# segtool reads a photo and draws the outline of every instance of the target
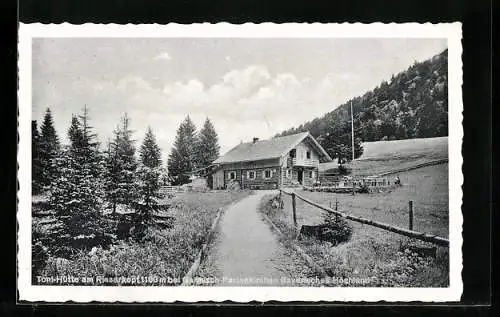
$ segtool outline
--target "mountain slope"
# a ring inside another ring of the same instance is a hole
[[[356,141],[355,148],[355,154],[358,158],[362,153],[361,143],[383,140],[394,140],[448,136],[448,91],[447,76],[448,64],[447,49],[441,53],[423,62],[415,63],[406,70],[394,76],[388,81],[383,81],[379,86],[360,97],[356,97],[321,117],[305,123],[299,126],[282,132],[279,136],[308,131],[317,139],[332,157],[338,158],[349,159],[351,151],[350,122],[350,104],[352,100]]]
[[[369,142],[363,143],[364,155],[344,166],[351,170],[351,175],[358,176],[370,176],[396,172],[420,166],[447,162],[448,156],[448,137],[437,137],[435,138],[419,138],[402,140]],[[336,161],[332,162],[320,164],[318,171],[333,174],[338,173],[338,166]]]

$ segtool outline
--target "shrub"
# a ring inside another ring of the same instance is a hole
[[[410,286],[414,287],[425,286],[433,282],[428,280],[418,278],[422,273],[431,271],[435,268],[435,263],[433,259],[429,257],[422,257],[417,254],[407,249],[405,251],[396,253],[394,257],[388,263],[378,266],[374,269],[377,273],[378,281],[378,286],[394,286],[392,287]],[[440,281],[437,286],[443,286]]]
[[[345,242],[349,240],[352,234],[352,226],[343,218],[339,216],[329,213],[327,213],[324,218],[325,224],[325,229],[323,230],[323,234],[327,239],[327,240],[331,242],[335,245],[339,243]]]
[[[32,244],[32,279],[34,280],[35,276],[39,275],[39,273],[45,266],[49,257],[48,251],[47,247],[44,246],[41,241],[36,241],[36,242]]]
[[[165,277],[178,277],[182,273],[177,269],[182,266],[174,266],[172,260],[169,255],[169,249],[151,242],[141,243],[125,243],[123,242],[117,245],[112,245],[109,249],[105,249],[98,247],[94,248],[88,253],[80,251],[74,261],[60,261],[60,259],[54,258],[49,261],[43,273],[48,276],[60,276],[69,275],[82,278],[93,277],[95,282],[97,277],[129,277],[142,276],[146,277],[150,276]],[[189,265],[186,262],[184,266]],[[109,283],[115,285],[117,283]]]
[[[360,187],[359,191],[357,192],[362,193],[369,193],[369,189],[368,185],[364,184],[363,183]]]
[[[218,209],[248,194],[248,192],[242,192],[194,193],[186,193],[180,194],[172,202],[168,217],[162,216],[163,225],[153,224],[144,227],[140,237],[133,235],[134,222],[130,220],[131,215],[117,215],[105,217],[103,232],[113,232],[114,245],[96,245],[90,250],[72,249],[74,254],[66,259],[61,259],[60,255],[49,252],[49,259],[45,262],[36,262],[32,263],[47,263],[43,269],[38,268],[37,275],[58,276],[67,274],[77,277],[91,277],[152,276],[177,278],[178,283],[190,268],[201,247],[206,241],[211,225],[217,214]],[[34,224],[34,232],[43,232],[42,237],[53,237],[59,240],[59,237],[43,231],[41,226]],[[50,243],[43,244],[53,247]]]

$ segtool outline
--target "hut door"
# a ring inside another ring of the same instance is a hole
[[[299,184],[301,184],[302,186],[303,182],[303,172],[302,170],[298,170],[298,174],[297,177]]]

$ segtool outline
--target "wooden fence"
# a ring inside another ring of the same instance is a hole
[[[393,189],[396,185],[393,179],[385,177],[384,178],[378,177],[362,177],[351,179],[345,179],[342,177],[334,176],[336,177],[327,178],[323,176],[320,176],[320,184],[315,186],[304,187],[304,189],[311,191],[341,192],[361,191],[361,188],[365,188],[368,192],[374,192],[378,191],[383,190]]]
[[[186,191],[186,189],[180,186],[163,186],[160,188],[160,192],[164,193],[168,193],[170,194],[174,193],[178,193]]]
[[[435,235],[413,231],[413,202],[409,201],[409,229],[402,228],[371,220],[360,217],[349,215],[344,213],[327,207],[312,201],[293,192],[288,192],[284,190],[280,189],[280,203],[282,200],[282,193],[291,196],[292,200],[293,221],[296,228],[297,227],[296,208],[296,199],[298,198],[306,203],[325,211],[339,216],[349,220],[369,225],[412,238],[442,246],[447,247],[449,246],[449,240]]]

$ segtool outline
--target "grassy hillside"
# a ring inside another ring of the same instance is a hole
[[[359,159],[360,160],[374,159],[387,158],[391,158],[395,156],[414,157],[421,157],[426,156],[438,159],[447,157],[448,143],[448,137],[438,137],[434,138],[409,139],[405,140],[385,141],[367,142],[363,143],[364,153]]]
[[[363,143],[364,152],[362,156],[346,165],[348,167],[352,169],[352,174],[356,176],[370,176],[399,171],[425,164],[448,159],[448,137],[439,137],[435,138],[412,139],[406,140],[385,141],[367,142]],[[337,161],[320,165],[320,171],[326,171],[337,168]]]

